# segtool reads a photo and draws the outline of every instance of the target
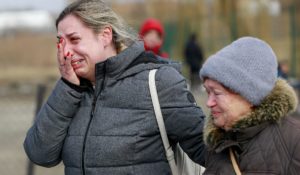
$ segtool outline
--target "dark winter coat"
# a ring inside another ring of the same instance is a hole
[[[202,50],[200,46],[197,42],[195,38],[191,37],[193,38],[189,39],[185,46],[184,53],[185,58],[187,63],[190,68],[190,70],[192,73],[196,73],[198,74],[202,64],[203,60],[203,55]]]
[[[66,175],[165,175],[170,174],[170,169],[168,164],[155,117],[148,86],[148,75],[150,69],[158,69],[156,76],[157,89],[168,135],[172,144],[179,142],[184,150],[196,161],[200,161],[204,145],[201,140],[204,120],[203,114],[200,108],[196,106],[193,96],[187,89],[184,77],[174,68],[179,66],[158,58],[154,55],[145,52],[142,43],[136,43],[116,56],[96,65],[96,84],[95,89],[88,84],[84,87],[74,87],[65,81],[59,80],[55,88],[47,101],[38,114],[37,119],[27,134],[24,144],[25,151],[30,159],[37,164],[48,167],[54,166],[63,161]]]
[[[300,171],[300,120],[287,115],[297,107],[297,98],[291,87],[284,80],[278,80],[270,95],[269,95],[263,100],[262,104],[256,107],[249,115],[241,117],[242,119],[236,123],[231,132],[226,132],[213,126],[211,117],[210,116],[206,122],[205,131],[205,140],[210,149],[206,157],[206,163],[205,161],[206,170],[205,175],[235,175],[230,159],[229,152],[230,147],[234,150],[236,159],[243,175],[295,175],[299,175]]]

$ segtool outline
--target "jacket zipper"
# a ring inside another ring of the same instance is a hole
[[[91,122],[93,118],[94,114],[96,99],[97,99],[95,95],[94,94],[94,98],[93,100],[91,114],[90,114],[91,116],[89,121],[88,124],[84,137],[83,145],[82,154],[82,163],[81,161],[82,165],[82,174],[85,175],[85,165],[84,167],[85,162],[84,157],[85,153],[85,149],[87,137]]]
[[[82,153],[82,159],[81,163],[82,169],[82,173],[83,175],[87,174],[85,172],[85,162],[84,157],[85,153],[85,149],[87,137],[91,123],[92,120],[94,116],[94,113],[97,99],[99,92],[98,95],[95,89],[94,94],[92,105],[92,108],[90,116],[91,116],[89,121],[88,124],[84,137]],[[105,80],[106,64],[104,66],[104,76],[103,83],[102,83],[100,91],[103,91]]]

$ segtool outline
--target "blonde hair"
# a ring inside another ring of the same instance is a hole
[[[59,22],[65,18],[66,16],[71,14],[75,15],[88,27],[92,29],[95,33],[99,33],[104,27],[108,25],[112,27],[113,37],[113,41],[116,48],[117,52],[119,52],[130,45],[134,42],[138,40],[137,34],[132,28],[127,25],[123,19],[119,16],[106,4],[101,0],[77,0],[66,7],[60,14],[56,20],[56,29]]]

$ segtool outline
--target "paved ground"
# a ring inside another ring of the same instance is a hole
[[[25,137],[26,132],[30,126],[32,122],[35,111],[35,96],[30,94],[22,95],[17,97],[15,93],[3,95],[3,93],[0,93],[0,175],[27,175],[27,170],[26,169],[28,161],[23,149],[23,141]],[[63,175],[63,170],[62,165],[51,169],[34,166],[35,175]]]

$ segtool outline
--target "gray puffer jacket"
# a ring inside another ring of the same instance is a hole
[[[94,88],[88,83],[79,87],[71,84],[63,80],[59,80],[54,90],[40,111],[34,124],[28,132],[24,144],[25,150],[29,158],[37,164],[48,167],[55,166],[63,160],[66,175],[164,175],[171,174],[156,121],[151,100],[148,84],[148,75],[150,69],[158,69],[156,76],[157,88],[168,136],[172,144],[179,142],[184,150],[189,154],[191,158],[200,163],[204,147],[202,135],[204,117],[202,111],[196,104],[192,95],[187,89],[184,77],[175,69],[176,65],[168,61],[161,59],[150,53],[145,52],[142,43],[136,43],[116,56],[96,65],[96,84]]]

